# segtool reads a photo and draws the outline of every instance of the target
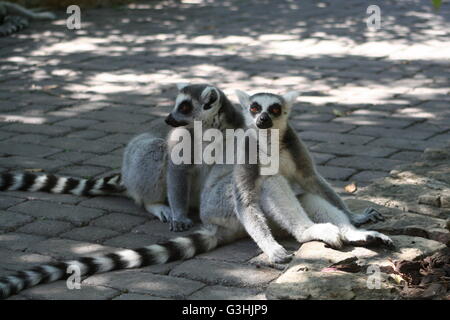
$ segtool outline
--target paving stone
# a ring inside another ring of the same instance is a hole
[[[49,237],[58,235],[73,228],[71,224],[67,222],[51,220],[39,220],[27,224],[17,229],[17,232],[22,232],[24,233],[40,235]]]
[[[11,232],[11,233],[0,234],[0,247],[12,250],[20,251],[24,251],[26,249],[31,245],[35,244],[46,239],[46,238],[42,236]]]
[[[5,132],[1,132],[0,130],[0,141],[5,140],[13,136],[13,133]]]
[[[245,262],[258,255],[261,251],[258,247],[253,240],[247,239],[249,240],[242,240],[216,249],[210,252],[199,255],[198,257],[203,259],[207,259],[220,260],[232,262]]]
[[[113,300],[170,300],[170,299],[153,296],[144,294],[126,293],[114,298]]]
[[[143,224],[148,220],[144,218],[120,213],[110,213],[94,220],[90,223],[93,226],[115,230],[119,232],[125,232],[130,230],[134,227]]]
[[[346,134],[332,133],[325,132],[309,131],[304,131],[300,133],[300,137],[304,140],[318,141],[323,142],[335,143],[356,144],[356,145],[365,144],[375,138],[369,136],[355,135]]]
[[[449,142],[450,140],[450,132],[447,133],[441,134],[439,134],[434,136],[427,140],[427,141],[434,142]]]
[[[2,267],[5,269],[17,271],[24,270],[28,269],[37,265],[42,264],[48,263],[53,261],[53,259],[47,255],[43,255],[39,254],[13,251],[6,249],[0,249],[0,261],[2,261]]]
[[[403,163],[403,161],[390,159],[377,158],[358,156],[353,156],[351,157],[347,157],[337,158],[332,160],[328,163],[329,165],[338,166],[349,168],[361,169],[361,170],[384,171],[391,171],[394,167]]]
[[[83,164],[92,165],[103,166],[107,167],[120,169],[122,165],[122,157],[120,156],[106,155],[102,156],[97,156],[83,162]]]
[[[138,226],[132,229],[131,233],[139,234],[152,235],[160,237],[163,239],[169,239],[175,236],[184,236],[189,234],[193,231],[198,229],[200,225],[196,225],[188,231],[178,232],[175,234],[169,230],[169,226],[167,223],[163,223],[158,220],[154,220]]]
[[[76,129],[89,127],[91,126],[95,126],[95,125],[100,122],[95,120],[79,119],[65,119],[67,120],[60,121],[56,123],[55,124],[55,125],[62,126],[67,126],[73,128],[78,128]]]
[[[185,262],[174,268],[169,275],[179,277],[184,277],[189,279],[201,281],[210,284],[215,284],[227,286],[248,287],[261,287],[266,285],[280,275],[280,272],[272,269],[264,268],[257,268],[251,265],[246,265],[222,261],[217,261],[206,259],[193,259]]]
[[[349,132],[352,134],[359,134],[368,136],[379,137],[406,137],[410,139],[414,139],[419,140],[428,138],[433,135],[433,132],[410,129],[396,129],[379,127],[367,126],[361,126]]]
[[[181,299],[185,297],[205,286],[203,283],[186,279],[140,272],[136,270],[131,270],[129,271],[123,271],[107,273],[92,276],[84,280],[81,284],[96,285],[94,286],[104,285],[115,289],[126,290],[131,293],[146,294],[162,297]]]
[[[367,170],[358,173],[352,176],[350,180],[358,182],[372,182],[373,180],[381,178],[387,176],[387,173],[383,171],[375,171]]]
[[[40,144],[44,141],[48,139],[48,136],[36,134],[19,134],[21,135],[16,135],[14,136],[10,139],[4,142],[7,143],[16,142],[34,144]]]
[[[86,130],[77,131],[70,133],[67,136],[67,138],[84,139],[89,140],[94,139],[98,139],[107,135],[107,133],[102,131],[90,130],[84,129]],[[108,141],[107,141],[105,142],[110,142]]]
[[[390,148],[382,146],[378,147],[370,146],[354,145],[331,143],[322,143],[311,147],[311,151],[318,152],[331,153],[344,156],[347,155],[354,155],[372,157],[385,157],[390,155],[397,151],[397,149]]]
[[[6,141],[4,142],[0,142],[0,150],[7,154],[21,156],[25,156],[32,155],[35,157],[43,157],[51,155],[61,151],[58,149],[41,146],[29,144],[21,144],[13,143]]]
[[[68,166],[63,168],[58,171],[58,175],[67,176],[72,177],[70,176],[84,178],[86,179],[95,177],[101,174],[106,172],[109,168],[96,166],[78,165],[74,165],[72,166]]]
[[[331,132],[338,132],[340,133],[347,132],[355,128],[355,125],[335,123],[331,122],[327,123],[318,122],[302,121],[292,121],[291,124],[296,130],[304,131],[308,130],[308,131]]]
[[[31,252],[45,254],[50,255],[56,258],[61,259],[72,259],[87,256],[94,256],[100,254],[104,254],[113,252],[117,251],[117,248],[114,248],[92,243],[65,239],[49,239],[30,245],[26,251]]]
[[[348,116],[346,117],[340,117],[333,120],[333,122],[339,122],[347,124],[355,125],[368,126],[375,126],[391,128],[404,128],[410,125],[417,120],[405,119],[383,118],[364,116]]]
[[[143,125],[141,124],[137,125],[132,123],[114,122],[105,122],[100,124],[96,125],[96,130],[98,130],[113,133],[136,133],[134,134],[142,133],[148,131],[148,125]]]
[[[45,144],[46,145],[66,150],[81,151],[91,152],[96,153],[106,153],[111,151],[119,147],[120,145],[113,143],[98,142],[94,143],[88,140],[82,139],[73,138],[69,139],[65,138],[53,138],[46,141]]]
[[[138,248],[146,246],[166,240],[158,235],[153,235],[131,234],[124,234],[110,239],[104,242],[105,245],[123,248]],[[172,236],[173,237],[177,236],[174,233]]]
[[[10,231],[34,220],[35,219],[31,217],[26,215],[20,214],[13,212],[9,212],[0,210],[0,230],[5,230]]]
[[[323,122],[327,122],[335,118],[336,116],[332,114],[316,113],[317,114],[311,113],[301,113],[303,114],[294,115],[289,118],[293,120],[291,121],[296,121],[298,120],[303,121],[307,120],[308,121]]]
[[[255,290],[243,288],[237,288],[218,286],[208,286],[191,295],[188,299],[193,300],[266,300],[265,295],[262,291]]]
[[[109,134],[97,140],[97,141],[111,143],[120,143],[126,145],[128,142],[132,140],[132,138],[136,135],[131,134],[120,133],[116,134]]]
[[[151,218],[151,215],[144,210],[140,208],[130,199],[119,197],[95,197],[84,201],[80,203],[80,205],[86,207],[102,209],[110,211],[120,212],[144,216]]]
[[[102,111],[97,111],[86,113],[81,115],[81,117],[91,119],[106,121],[110,121],[114,122],[114,121],[130,123],[137,124],[142,123],[148,121],[151,117],[145,117],[141,115],[133,114],[127,112],[115,111],[106,109]]]
[[[23,199],[20,199],[3,195],[2,193],[0,196],[0,209],[5,209],[9,207],[11,207],[24,201]]]
[[[67,285],[66,281],[62,280],[54,283],[40,285],[23,291],[19,294],[29,299],[42,300],[109,300],[119,295],[120,291],[104,286],[95,286],[81,285],[80,289],[69,289]]]
[[[421,152],[409,151],[402,151],[392,155],[388,158],[393,159],[408,161],[417,161],[421,159],[422,154]]]
[[[373,141],[368,144],[368,146],[374,146],[381,147],[379,146],[395,148],[404,150],[423,151],[427,148],[439,147],[443,144],[439,142],[422,141],[418,140],[395,138],[380,138]]]
[[[62,167],[68,165],[68,162],[57,160],[52,160],[44,159],[29,157],[15,156],[11,156],[13,157],[0,158],[0,167],[11,169],[36,169],[36,168],[45,170],[50,172]]]
[[[120,234],[116,231],[91,226],[82,227],[73,229],[60,235],[60,237],[75,240],[93,242],[99,242],[105,239],[114,237]]]
[[[311,152],[311,156],[312,155],[314,160],[317,165],[319,165],[323,164],[332,159],[336,157],[336,156],[331,154],[319,153]]]
[[[49,136],[61,136],[71,131],[72,129],[68,127],[53,126],[49,125],[42,124],[36,125],[38,124],[32,124],[14,123],[14,124],[3,126],[1,130],[23,133],[30,133],[41,134]]]
[[[97,155],[93,153],[81,152],[74,152],[66,151],[68,152],[63,152],[52,155],[48,157],[50,159],[61,160],[68,163],[77,163],[97,156]]]
[[[100,217],[105,213],[101,210],[92,208],[86,208],[84,207],[59,204],[43,201],[36,200],[34,201],[29,201],[22,203],[10,208],[9,210],[24,213],[36,217],[41,218],[61,220],[70,222],[77,226],[81,226],[96,218]]]
[[[342,180],[346,180],[356,172],[356,170],[352,169],[330,166],[329,165],[323,166],[318,165],[316,167],[318,171],[321,175],[327,179]]]

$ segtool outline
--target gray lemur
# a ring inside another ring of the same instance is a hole
[[[279,149],[275,150],[279,158],[280,175],[288,179],[290,183],[297,183],[305,192],[300,199],[300,204],[296,201],[290,204],[285,204],[286,207],[295,207],[296,215],[289,215],[291,220],[285,220],[286,226],[293,225],[300,225],[304,228],[315,223],[331,223],[339,228],[341,238],[343,242],[358,245],[374,245],[383,244],[392,247],[392,239],[378,232],[359,229],[355,227],[369,221],[383,220],[383,218],[375,209],[367,208],[363,214],[355,214],[350,211],[340,197],[317,171],[313,161],[306,147],[288,122],[288,117],[294,102],[298,95],[298,92],[290,92],[282,96],[268,93],[258,93],[251,96],[241,91],[236,91],[242,107],[247,127],[255,130],[268,129],[269,133],[274,129],[278,130],[278,141]],[[260,214],[261,210],[267,211],[267,208],[260,207],[260,199],[266,196],[260,189],[267,179],[274,179],[260,174],[262,167],[259,163],[251,164],[246,162],[245,164],[236,165],[234,172],[234,195],[238,212],[249,219],[254,219]],[[257,139],[256,134],[252,139]],[[259,144],[259,150],[263,147]],[[307,218],[306,214],[311,218]]]
[[[253,237],[264,252],[268,255],[270,260],[276,262],[285,262],[287,255],[282,247],[274,241],[267,225],[265,217],[260,216],[254,217],[236,214],[236,209],[233,197],[233,164],[217,164],[213,165],[200,165],[198,188],[200,192],[200,217],[203,227],[189,235],[175,238],[165,242],[136,249],[128,249],[93,257],[84,257],[71,261],[59,262],[38,266],[31,269],[0,278],[0,298],[5,298],[22,290],[43,283],[52,282],[69,277],[68,268],[79,270],[81,277],[114,270],[142,267],[155,264],[161,264],[176,260],[192,258],[197,255],[246,236],[248,230],[257,229],[259,233],[273,241],[268,241],[259,237]],[[208,118],[203,118],[206,127],[222,130],[227,127],[238,128],[243,124],[242,114],[238,112],[221,91],[214,87],[208,86],[194,85],[182,87],[176,106],[167,119],[170,124],[191,128],[193,121],[201,118],[200,113],[208,111]],[[293,212],[292,208],[285,206],[296,202],[296,198],[290,187],[282,176],[276,175],[265,180],[263,185],[260,206],[267,209],[266,215],[282,225],[284,212]],[[340,246],[340,235],[337,227],[327,223],[304,227],[300,225],[298,229],[289,228],[299,241],[321,240],[333,246]],[[152,159],[160,164],[157,170],[164,167],[161,154],[152,158],[154,153],[147,151],[148,158],[137,155],[135,159],[147,160]],[[133,195],[148,204],[149,194],[141,193]],[[155,204],[162,199],[149,199]],[[165,179],[160,177],[160,182],[164,184]],[[159,189],[152,187],[150,191]],[[144,176],[149,172],[144,172]]]
[[[34,12],[14,3],[2,1],[0,1],[0,36],[6,36],[23,29],[27,27],[29,23],[28,19],[37,20],[51,20],[56,18],[54,14],[50,12]]]
[[[223,92],[213,86],[201,84],[196,85],[178,84],[179,92],[176,99],[174,109],[165,120],[158,120],[154,122],[150,131],[137,136],[128,143],[124,151],[122,167],[122,173],[99,179],[83,179],[57,176],[50,174],[18,173],[0,173],[0,190],[39,191],[53,193],[61,193],[90,196],[103,195],[125,195],[130,197],[137,203],[164,222],[169,222],[172,231],[183,231],[192,227],[192,221],[187,217],[189,207],[199,208],[199,196],[190,198],[190,194],[197,195],[201,193],[198,188],[199,180],[206,175],[209,166],[189,164],[174,165],[168,156],[177,142],[174,138],[180,130],[188,130],[193,138],[193,121],[201,121],[204,130],[214,127],[222,130],[242,126],[243,122],[241,115],[226,97]],[[192,147],[195,141],[191,141]]]
[[[201,180],[207,176],[210,166],[194,164],[192,160],[189,164],[173,164],[172,158],[168,156],[177,144],[181,133],[188,131],[192,156],[194,145],[199,142],[194,140],[194,121],[201,121],[203,130],[214,128],[221,130],[243,126],[242,117],[222,91],[213,86],[201,84],[193,85],[182,83],[177,85],[179,90],[173,110],[164,121],[173,128],[168,132],[166,124],[166,129],[154,130],[150,133],[145,133],[134,138],[125,149],[122,168],[122,182],[128,193],[138,204],[142,204],[148,212],[152,213],[164,222],[169,221],[172,231],[183,231],[188,229],[194,224],[188,217],[189,207],[198,208]],[[163,135],[156,136],[157,132],[163,132]],[[165,204],[167,198],[169,206]]]

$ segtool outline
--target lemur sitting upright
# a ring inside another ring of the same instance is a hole
[[[241,105],[247,127],[257,130],[268,129],[269,133],[278,129],[279,143],[278,155],[279,159],[280,174],[292,183],[297,183],[305,192],[300,199],[300,204],[294,204],[299,215],[304,216],[305,211],[312,220],[305,223],[304,219],[300,222],[305,226],[315,223],[331,223],[339,228],[342,242],[359,245],[383,244],[389,246],[393,244],[390,238],[378,232],[359,229],[355,227],[369,221],[383,220],[382,216],[374,209],[368,207],[363,214],[353,214],[334,190],[317,171],[313,161],[305,145],[287,121],[294,102],[298,95],[298,92],[290,92],[282,96],[269,93],[258,93],[251,96],[241,91],[236,91]],[[261,188],[268,176],[260,175],[261,165],[247,163],[234,166],[234,196],[239,214],[244,217],[257,216],[263,210],[267,212],[267,208],[260,207],[260,199],[266,196]],[[286,228],[291,224],[296,224],[296,221],[286,221]],[[267,146],[259,145],[260,149],[267,150]],[[257,140],[257,135],[252,138]]]

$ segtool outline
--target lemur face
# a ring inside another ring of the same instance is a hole
[[[213,118],[219,111],[221,103],[219,90],[213,86],[203,85],[198,85],[178,84],[179,93],[177,97],[174,108],[165,120],[167,124],[173,127],[185,126],[189,127],[193,125],[194,121],[200,121],[204,122]]]
[[[293,103],[298,96],[298,92],[290,92],[284,95],[279,95],[268,93],[258,93],[251,96],[241,91],[236,91],[241,105],[246,123],[248,127],[260,129],[284,129]]]

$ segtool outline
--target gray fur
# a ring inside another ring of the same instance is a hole
[[[4,1],[0,1],[0,36],[6,36],[23,29],[28,27],[29,23],[28,19],[35,20],[51,20],[56,18],[54,14],[50,12],[34,12],[14,3]]]
[[[236,91],[243,109],[244,116],[248,128],[259,129],[261,115],[266,112],[270,117],[271,129],[279,129],[280,145],[279,153],[280,159],[280,175],[285,177],[292,183],[300,185],[307,194],[302,198],[305,202],[297,205],[297,201],[290,199],[286,206],[287,208],[295,206],[300,219],[294,215],[288,215],[292,218],[297,219],[301,226],[296,226],[296,220],[287,221],[285,213],[280,220],[281,223],[285,222],[284,227],[301,241],[302,236],[308,239],[313,238],[324,241],[335,247],[340,247],[343,242],[361,245],[378,244],[392,245],[392,241],[386,236],[376,232],[356,229],[352,223],[359,223],[374,219],[383,219],[375,210],[367,210],[362,214],[356,215],[350,212],[342,200],[321,175],[317,171],[313,161],[306,147],[288,122],[289,113],[297,95],[292,92],[283,96],[261,93],[250,96],[243,92]],[[260,185],[265,185],[268,178],[260,175],[260,165],[235,165],[234,176],[235,189],[234,196],[241,216],[251,215],[257,220],[263,210],[257,201],[260,194],[262,199],[268,195],[263,195]],[[269,107],[276,103],[281,106],[281,112],[277,115],[269,112]],[[257,112],[250,112],[251,107],[256,102],[262,109]],[[264,211],[272,211],[272,215],[276,215],[279,208],[273,207]],[[338,238],[330,235],[338,229]],[[333,229],[334,226],[334,231],[325,232],[326,228]],[[282,193],[289,192],[285,186]]]
[[[206,84],[189,85],[185,84],[179,86],[179,93],[173,111],[168,115],[172,123],[185,123],[184,126],[172,128],[161,122],[161,128],[152,128],[151,133],[145,133],[133,139],[126,147],[123,160],[122,171],[122,181],[129,194],[138,204],[143,205],[146,209],[164,222],[168,221],[173,231],[183,231],[188,229],[194,224],[188,217],[189,207],[199,208],[200,196],[191,198],[191,194],[201,194],[200,185],[210,171],[210,166],[188,164],[174,165],[168,155],[177,142],[170,139],[180,128],[189,130],[193,138],[193,130],[192,125],[194,121],[202,121],[204,130],[214,127],[220,129],[233,128],[242,126],[242,118],[239,113],[227,98],[222,91]],[[178,110],[180,103],[188,100],[194,108],[190,114],[183,114]],[[211,95],[216,98],[210,109],[204,111],[204,106],[210,101]]]

